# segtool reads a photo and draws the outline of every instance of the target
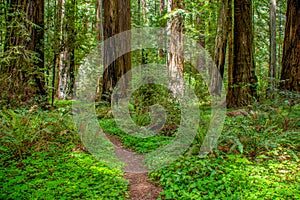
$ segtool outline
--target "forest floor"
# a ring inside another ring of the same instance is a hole
[[[114,144],[115,155],[119,157],[120,161],[127,164],[122,170],[120,166],[109,166],[88,152],[81,139],[74,122],[74,117],[71,112],[72,102],[68,101],[58,101],[54,110],[46,111],[41,109],[31,110],[27,108],[12,109],[1,109],[0,117],[0,199],[58,199],[111,199],[115,200],[198,199],[300,199],[300,102],[297,97],[298,101],[292,104],[287,100],[283,99],[238,110],[228,110],[221,136],[218,141],[217,148],[205,157],[199,157],[200,144],[197,138],[188,152],[166,167],[160,168],[152,171],[143,165],[144,155],[172,141],[173,120],[166,124],[166,135],[161,134],[154,137],[140,138],[127,133],[120,128],[110,113],[111,107],[97,107],[96,112],[101,129],[106,133],[106,137]],[[210,112],[204,109],[200,114],[202,126],[210,122]],[[147,119],[143,116],[133,115],[133,120],[142,121]],[[206,129],[199,129],[198,136],[205,135]],[[172,115],[175,119],[180,116],[174,111]]]
[[[122,142],[118,137],[118,136],[106,134],[109,139],[116,147],[115,151],[117,155],[123,162],[127,164],[125,168],[125,174],[124,178],[129,181],[129,192],[130,200],[156,200],[160,195],[160,194],[164,189],[156,183],[149,181],[148,170],[142,163],[143,159],[141,155],[134,152],[133,150],[125,148]]]

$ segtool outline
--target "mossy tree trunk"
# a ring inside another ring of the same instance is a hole
[[[39,99],[45,103],[47,95],[44,64],[43,42],[44,36],[44,0],[11,0],[9,6],[7,21],[6,40],[3,57],[7,62],[5,63],[6,67],[1,68],[3,75],[0,80],[1,88],[2,86],[1,99],[6,100],[10,103],[14,102],[17,103],[28,103],[35,99]]]

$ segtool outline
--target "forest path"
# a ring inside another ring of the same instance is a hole
[[[115,146],[115,152],[121,161],[127,164],[124,170],[125,174],[124,178],[129,180],[129,190],[130,200],[156,200],[159,196],[163,189],[163,188],[149,180],[148,171],[147,167],[143,166],[143,156],[134,152],[133,150],[127,149],[124,147],[122,142],[117,136],[113,135],[106,134],[106,136]]]

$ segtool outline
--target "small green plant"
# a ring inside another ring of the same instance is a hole
[[[63,113],[58,110],[50,112],[38,110],[32,110],[32,111],[24,109],[15,111],[11,110],[3,110],[0,114],[0,150],[1,154],[8,158],[15,157],[22,159],[29,155],[34,151],[45,151],[54,150],[62,145],[67,143],[71,144],[78,143],[79,139],[75,130],[74,124],[72,124],[68,113]]]

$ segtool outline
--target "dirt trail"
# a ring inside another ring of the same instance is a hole
[[[113,136],[106,133],[107,138],[115,145],[115,152],[122,162],[126,163],[128,165],[124,168],[125,174],[124,179],[130,180],[129,186],[130,200],[156,200],[160,194],[163,190],[163,188],[152,182],[147,179],[149,179],[147,167],[143,165],[143,155],[135,153],[133,150],[127,149],[125,148],[120,140],[117,136]]]

